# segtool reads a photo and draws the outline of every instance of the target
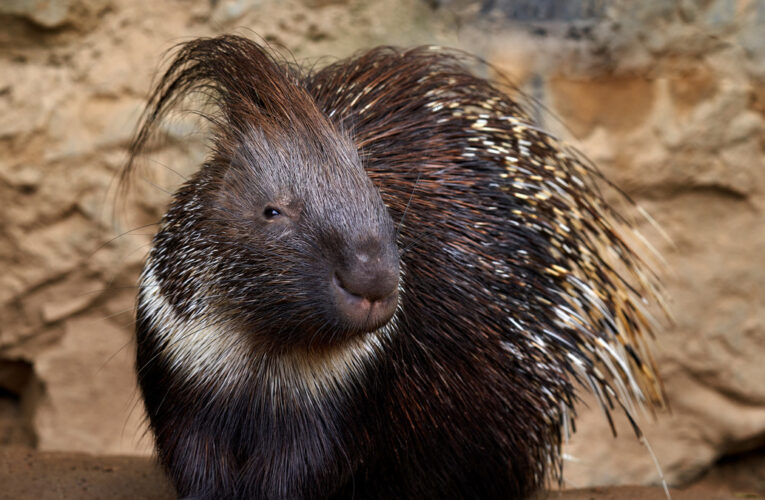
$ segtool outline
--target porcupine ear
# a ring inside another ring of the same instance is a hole
[[[205,105],[194,111],[212,123],[219,143],[228,141],[235,144],[251,127],[266,128],[274,124],[281,126],[323,122],[324,118],[318,111],[312,99],[299,84],[298,72],[290,64],[278,61],[255,42],[240,36],[226,35],[220,37],[198,39],[181,45],[172,62],[152,91],[136,132],[128,151],[128,160],[121,174],[120,185],[125,189],[135,168],[137,158],[157,133],[158,125],[191,94],[202,94]]]

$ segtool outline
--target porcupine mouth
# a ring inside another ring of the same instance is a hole
[[[334,273],[331,285],[337,309],[343,325],[349,332],[358,333],[366,333],[374,331],[385,325],[394,315],[398,301],[398,286],[397,282],[387,294],[380,298],[370,298],[352,293],[345,287],[338,275]]]

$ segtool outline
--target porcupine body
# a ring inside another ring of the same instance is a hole
[[[559,470],[562,429],[568,425],[578,383],[589,385],[607,410],[619,405],[630,413],[633,400],[654,402],[661,396],[642,342],[648,330],[641,295],[651,298],[639,264],[614,227],[614,217],[596,187],[597,174],[534,124],[516,103],[491,84],[467,71],[464,55],[426,47],[408,50],[380,48],[308,73],[276,60],[254,42],[234,36],[195,40],[183,46],[153,94],[132,154],[140,152],[157,123],[186,95],[201,90],[212,102],[213,147],[206,163],[177,193],[161,224],[142,276],[137,311],[137,371],[159,457],[181,497],[209,498],[526,498]]]

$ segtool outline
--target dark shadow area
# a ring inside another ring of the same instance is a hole
[[[31,363],[19,360],[0,360],[0,446],[16,446],[33,448],[37,443],[32,424],[32,418],[40,384],[36,377]]]

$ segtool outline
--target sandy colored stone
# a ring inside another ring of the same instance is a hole
[[[145,458],[117,456],[106,457],[72,453],[42,453],[16,448],[0,448],[0,484],[4,485],[0,491],[0,500],[92,499],[132,500],[137,499],[158,500],[175,498],[173,489],[159,468],[152,460]]]
[[[13,60],[4,62],[4,68],[0,75],[0,137],[11,137],[18,134],[28,134],[45,126],[52,112],[62,101],[67,90],[70,86],[65,69],[33,63],[26,64]]]
[[[77,265],[79,261],[87,256],[87,252],[94,247],[95,228],[92,223],[77,213],[72,215],[47,226],[36,229],[17,237],[22,251],[50,273],[58,273],[70,270]]]
[[[77,100],[69,101],[55,110],[47,129],[56,146],[46,151],[46,160],[55,161],[70,157],[80,157],[94,150],[126,145],[130,140],[144,105],[141,99],[119,99],[94,97],[83,101]]]
[[[83,280],[77,284],[68,281],[46,288],[41,296],[27,302],[35,309],[40,309],[43,322],[52,323],[67,318],[85,309],[98,297],[98,293],[103,286],[99,280]]]
[[[105,318],[93,315],[67,321],[64,335],[59,344],[36,358],[35,371],[44,386],[44,397],[34,418],[34,428],[38,437],[38,448],[44,450],[63,450],[120,454],[147,454],[151,449],[151,443],[143,425],[143,414],[133,374],[133,347],[129,333],[115,327]]]
[[[679,128],[678,126],[679,135],[666,143],[671,147],[682,147],[696,149],[702,151],[715,152],[726,144],[727,131],[732,121],[747,109],[748,101],[748,88],[740,83],[730,80],[723,80],[720,86],[720,90],[711,98],[703,101],[686,117],[678,117]]]
[[[749,102],[750,107],[757,112],[765,116],[765,79],[755,79],[753,83],[751,92]]]
[[[575,137],[582,138],[589,134],[596,125],[615,131],[629,131],[640,125],[650,113],[654,94],[653,81],[641,76],[605,77],[590,81],[570,78],[561,75],[554,76],[548,80],[547,86],[551,95],[551,100],[564,123],[571,129]]]
[[[49,28],[54,28],[64,23],[68,20],[73,1],[71,0],[60,0],[56,1],[44,0],[5,0],[0,6],[0,13],[20,16],[28,19],[42,26]]]
[[[324,7],[328,5],[348,4],[350,0],[302,0],[305,5],[310,8],[319,8]]]
[[[718,89],[718,84],[717,77],[714,71],[706,65],[697,63],[683,67],[681,62],[681,67],[669,76],[669,88],[671,97],[679,112],[683,113],[693,108],[701,102],[710,98],[715,94]]]
[[[511,36],[496,41],[490,49],[488,60],[492,66],[490,75],[492,79],[508,79],[514,85],[520,88],[524,87],[535,72],[539,71],[538,62],[532,50],[532,43],[526,36]]]

